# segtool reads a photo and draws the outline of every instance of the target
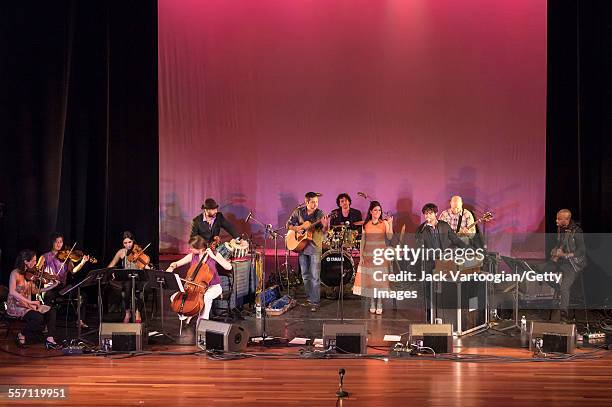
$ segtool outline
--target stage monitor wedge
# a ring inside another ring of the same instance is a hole
[[[535,346],[533,340],[539,338],[543,340],[543,346],[542,350],[547,353],[550,352],[559,353],[574,354],[576,343],[576,329],[574,324],[549,323],[541,322],[531,322],[529,346],[530,351],[534,351]]]
[[[333,347],[339,353],[367,354],[367,329],[365,324],[341,324],[323,323],[323,344],[325,348]]]
[[[140,323],[103,323],[101,324],[99,345],[101,349],[105,349],[111,351],[127,352],[142,351],[146,342],[147,338],[146,330],[144,328],[144,324]]]
[[[453,340],[453,328],[452,324],[411,324],[409,328],[410,342],[423,341],[423,346],[431,348],[437,353],[454,353]]]
[[[244,328],[236,324],[232,324],[202,319],[198,323],[196,331],[196,345],[198,349],[203,348],[207,350],[216,350],[228,352],[239,352],[245,350],[249,337],[249,332]]]

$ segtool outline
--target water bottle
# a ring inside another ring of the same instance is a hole
[[[256,304],[256,318],[260,319],[262,316],[262,311],[261,304]]]
[[[521,336],[520,340],[522,349],[523,348],[528,348],[529,346],[529,341],[527,331],[527,321],[524,315],[523,317],[522,315],[520,328],[521,330]]]

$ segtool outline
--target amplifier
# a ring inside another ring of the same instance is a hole
[[[239,325],[201,319],[198,323],[196,331],[196,347],[199,349],[204,348],[207,350],[217,350],[229,352],[239,352],[245,350],[249,337],[249,332]]]
[[[142,323],[101,323],[101,329],[99,344],[100,349],[111,351],[128,352],[143,350],[147,334]]]
[[[367,330],[365,324],[337,324],[323,323],[323,344],[325,348],[334,347],[338,353],[344,353],[367,354]]]
[[[530,351],[534,351],[534,346],[533,339],[539,338],[543,339],[543,346],[542,350],[545,352],[553,352],[571,354],[575,353],[576,337],[576,329],[574,324],[545,323],[541,322],[531,322],[529,347]]]

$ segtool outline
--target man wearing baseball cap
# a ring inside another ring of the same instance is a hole
[[[233,238],[239,238],[239,234],[237,233],[235,228],[218,210],[219,206],[215,200],[211,198],[207,198],[201,206],[203,212],[197,216],[192,220],[190,238],[198,235],[205,239],[205,241],[209,243],[217,236],[221,233],[221,229],[223,229],[229,233]]]

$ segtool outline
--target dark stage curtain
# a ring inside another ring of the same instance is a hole
[[[556,232],[555,215],[560,208],[569,208],[587,233],[609,233],[612,229],[612,213],[609,208],[612,201],[612,105],[612,2],[606,1],[555,0],[548,2],[548,78],[547,113],[547,153],[546,228],[547,232]],[[610,304],[610,287],[612,283],[609,255],[607,259],[592,259],[584,275],[587,304]],[[601,247],[601,235],[589,235],[586,240],[587,249],[597,248],[609,252],[609,248]]]
[[[2,256],[2,281],[6,282],[17,251],[28,247],[40,252],[49,250],[48,235],[54,231],[64,232],[67,243],[78,242],[78,247],[86,249],[104,263],[121,244],[121,230],[131,229],[143,243],[150,241],[157,247],[158,233],[157,95],[156,2],[132,5],[121,2],[39,1],[35,2],[4,2],[0,8],[1,51],[0,72],[2,83],[0,118],[2,140],[0,170],[0,225]]]

